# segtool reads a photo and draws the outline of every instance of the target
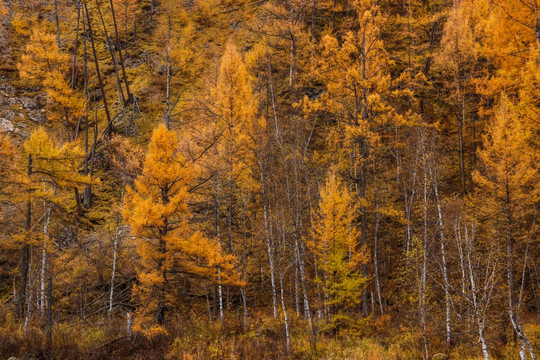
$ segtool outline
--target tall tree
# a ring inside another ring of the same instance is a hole
[[[191,230],[188,222],[190,215],[188,208],[188,187],[195,174],[193,168],[179,152],[177,135],[161,124],[154,130],[141,174],[135,181],[134,188],[128,187],[123,215],[132,228],[133,234],[138,237],[137,252],[142,260],[137,274],[138,284],[135,285],[134,294],[138,304],[138,310],[135,321],[134,329],[150,337],[165,333],[166,312],[175,304],[175,293],[169,289],[177,289],[183,284],[179,281],[183,274],[194,276],[213,282],[221,281],[230,284],[238,284],[233,256],[223,254],[220,246],[215,241],[205,238],[200,232]]]
[[[524,331],[521,313],[522,297],[517,295],[517,287],[515,266],[516,260],[516,246],[522,248],[524,242],[528,242],[528,221],[536,203],[540,197],[540,184],[538,178],[538,156],[533,145],[534,138],[533,124],[529,123],[530,119],[521,115],[516,106],[507,96],[503,95],[487,132],[484,147],[479,152],[479,159],[482,165],[481,170],[473,172],[473,177],[478,187],[479,193],[483,195],[482,203],[477,205],[493,221],[488,224],[497,229],[499,238],[506,242],[508,302],[508,312],[512,326],[521,343],[520,355],[521,359],[526,360],[526,350],[535,360],[535,352],[527,336]]]
[[[59,49],[54,35],[45,23],[38,23],[33,27],[31,36],[21,56],[21,60],[18,64],[19,74],[23,79],[44,87],[50,100],[49,105],[49,113],[50,119],[60,123],[64,126],[67,134],[67,139],[71,141],[76,134],[80,117],[85,114],[86,106],[83,94],[75,90],[70,84],[71,71],[69,55]]]
[[[360,300],[360,290],[364,287],[367,280],[361,270],[361,265],[367,263],[367,257],[358,243],[360,233],[354,224],[358,208],[351,194],[336,173],[336,169],[329,169],[325,185],[321,188],[319,209],[316,213],[313,240],[307,244],[311,251],[315,254],[321,274],[323,286],[326,293],[326,301],[330,311],[331,320],[338,324],[346,322],[348,318],[347,314]]]
[[[366,249],[368,234],[368,219],[369,205],[367,201],[367,191],[369,184],[368,170],[374,156],[381,145],[382,130],[394,120],[398,122],[404,118],[394,116],[395,113],[389,103],[391,79],[388,66],[390,61],[381,38],[381,27],[384,22],[384,16],[376,2],[369,0],[362,0],[353,2],[357,18],[353,23],[352,30],[348,31],[340,38],[328,35],[322,39],[322,48],[319,71],[328,91],[321,96],[322,103],[326,105],[325,110],[337,121],[338,141],[332,151],[343,151],[346,155],[342,156],[342,167],[345,167],[356,195],[361,203],[359,214],[361,226],[360,244]],[[369,314],[368,292],[365,288],[362,303],[364,317]],[[363,265],[364,277],[368,276],[368,265]]]
[[[467,192],[467,178],[470,173],[467,169],[466,161],[465,126],[469,121],[468,117],[474,118],[475,114],[469,109],[469,101],[471,90],[472,76],[477,55],[475,41],[470,18],[471,18],[470,10],[466,6],[466,2],[455,1],[450,11],[449,18],[445,24],[441,41],[441,47],[435,60],[436,64],[441,68],[443,75],[448,77],[450,94],[452,101],[450,105],[457,119],[458,151],[458,159],[460,172],[461,188],[461,193],[464,197]]]
[[[241,228],[233,225],[245,223],[245,203],[252,197],[256,190],[257,183],[254,179],[253,127],[255,123],[256,104],[253,97],[249,75],[241,56],[233,42],[229,40],[227,44],[220,64],[216,87],[213,94],[215,101],[215,114],[214,131],[218,139],[214,150],[215,172],[214,186],[215,190],[216,234],[219,240],[226,238],[225,244],[228,251],[238,255],[237,242],[245,236]],[[220,217],[222,203],[225,209],[226,235],[221,234]],[[242,254],[241,258],[247,261],[245,243],[240,242]],[[242,297],[245,311],[247,311],[246,294],[242,289]],[[245,276],[246,263],[243,267]]]

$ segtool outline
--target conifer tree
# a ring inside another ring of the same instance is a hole
[[[535,352],[523,328],[521,313],[521,296],[517,296],[515,267],[516,257],[516,248],[528,241],[527,222],[534,207],[540,198],[540,184],[538,180],[538,157],[533,146],[534,132],[532,124],[528,123],[529,118],[520,115],[518,109],[507,96],[503,95],[497,108],[493,119],[486,136],[483,149],[479,150],[479,159],[482,165],[481,170],[473,172],[473,178],[478,187],[478,195],[482,194],[482,200],[475,206],[492,222],[488,224],[498,230],[498,238],[503,240],[506,245],[509,318],[513,328],[519,338],[521,346],[520,355],[521,359],[526,359],[526,350],[530,352],[531,357],[535,359]]]
[[[323,49],[319,67],[320,76],[329,91],[320,98],[330,116],[334,117],[337,124],[335,135],[330,141],[333,154],[340,154],[340,161],[337,165],[349,173],[353,188],[361,204],[358,215],[361,225],[361,245],[367,245],[369,204],[367,200],[367,193],[369,184],[368,169],[374,157],[381,147],[382,130],[391,125],[402,125],[406,119],[397,115],[389,103],[390,97],[391,79],[389,71],[390,60],[381,38],[381,27],[384,22],[384,16],[377,3],[371,0],[361,0],[353,2],[357,17],[351,30],[346,32],[341,41],[338,37],[327,35],[322,40]],[[366,317],[369,313],[368,294],[365,290],[362,301],[363,313]],[[368,275],[367,265],[363,267],[364,277]]]
[[[33,27],[32,33],[21,57],[21,61],[17,64],[20,76],[24,79],[36,84],[44,87],[50,100],[49,105],[50,112],[49,113],[51,120],[61,123],[65,128],[68,134],[68,139],[72,140],[79,118],[85,114],[86,105],[82,94],[69,85],[69,77],[70,73],[69,64],[69,55],[61,51],[58,47],[55,35],[51,32],[46,24],[39,23]]]
[[[316,257],[319,268],[322,274],[322,281],[332,319],[338,322],[345,319],[347,310],[352,310],[359,301],[362,288],[365,284],[367,279],[362,275],[361,266],[367,262],[367,256],[358,245],[360,234],[354,223],[358,207],[355,203],[352,196],[336,173],[336,169],[330,169],[324,186],[320,191],[320,204],[315,216],[313,240],[307,244]]]
[[[466,2],[459,2],[455,1],[450,11],[450,15],[445,25],[441,42],[441,48],[437,55],[436,62],[442,70],[443,76],[449,76],[448,84],[451,102],[452,100],[451,108],[455,110],[455,114],[457,118],[459,157],[459,164],[461,184],[461,192],[463,197],[467,192],[467,173],[466,157],[465,130],[466,132],[465,124],[469,122],[469,118],[474,118],[474,114],[470,112],[467,102],[471,92],[470,85],[476,59],[476,45],[474,35],[472,31],[471,16],[466,6]]]
[[[232,254],[237,252],[235,244],[237,239],[243,237],[242,230],[233,226],[234,223],[245,223],[245,205],[250,199],[256,190],[257,184],[254,180],[252,170],[254,165],[253,142],[253,128],[255,120],[255,105],[249,76],[241,56],[231,39],[227,45],[220,64],[217,83],[213,93],[215,100],[215,113],[214,131],[218,137],[213,157],[216,176],[214,183],[216,214],[216,234],[219,240],[222,240],[220,224],[222,202],[225,208],[227,248]],[[242,244],[244,277],[246,267],[245,244]],[[247,311],[246,296],[243,290],[242,295],[245,311]]]
[[[253,145],[252,129],[254,125],[256,105],[254,101],[249,76],[241,56],[233,42],[229,40],[221,61],[216,88],[214,93],[216,104],[216,129],[220,137],[218,144],[218,154],[224,161],[224,176],[231,190],[250,180],[251,167],[253,159],[252,149]]]
[[[166,129],[165,125],[161,124],[154,130],[141,174],[135,181],[134,188],[128,187],[123,215],[128,222],[137,238],[137,252],[142,260],[137,273],[138,282],[134,289],[134,295],[138,305],[134,329],[150,337],[165,333],[166,312],[176,303],[173,289],[179,290],[181,274],[194,276],[213,282],[218,282],[218,269],[221,269],[219,277],[224,284],[239,284],[234,268],[234,257],[223,254],[220,246],[215,241],[205,238],[200,232],[191,230],[189,224],[190,213],[188,209],[188,187],[195,174],[195,170],[178,151],[178,140],[174,132]]]
[[[52,292],[51,255],[57,254],[51,241],[50,229],[53,224],[53,210],[61,209],[67,216],[80,207],[78,200],[75,205],[69,196],[71,189],[82,189],[86,184],[97,183],[88,176],[79,173],[78,168],[84,154],[77,142],[69,142],[61,144],[49,135],[43,127],[39,127],[31,133],[30,138],[23,143],[24,154],[28,161],[25,165],[27,169],[26,175],[22,181],[27,203],[27,213],[25,229],[27,233],[31,228],[31,212],[32,204],[39,201],[43,204],[41,245],[40,273],[38,303],[41,316],[45,316],[45,303],[48,302],[49,334],[52,326],[51,319],[52,315],[50,293]],[[28,237],[24,237],[23,252],[27,245]],[[21,266],[28,266],[28,261],[21,261]],[[49,295],[46,295],[46,287],[49,291]],[[25,272],[25,268],[20,271]]]

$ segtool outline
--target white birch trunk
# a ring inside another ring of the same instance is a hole
[[[472,300],[475,316],[477,321],[479,341],[481,345],[484,358],[484,360],[489,360],[490,358],[487,344],[484,333],[485,333],[485,313],[483,313],[482,305],[479,302],[477,294],[476,283],[471,258],[472,242],[469,238],[468,233],[466,228],[465,231],[465,235],[467,247],[467,252],[466,250],[467,257],[467,261],[471,291]]]
[[[437,208],[439,225],[440,243],[441,254],[442,270],[444,283],[445,299],[446,321],[446,339],[447,345],[450,345],[451,337],[451,321],[450,302],[451,300],[449,290],[449,282],[447,269],[445,245],[444,227],[442,210],[441,205],[438,188],[438,174],[437,169],[435,164],[433,163],[430,169],[435,196]]]
[[[270,274],[272,291],[273,309],[273,317],[276,318],[278,317],[277,303],[277,298],[275,280],[275,275],[274,258],[272,248],[269,225],[268,215],[268,211],[266,195],[265,186],[265,181],[263,173],[262,161],[259,158],[259,163],[261,186],[262,196],[263,210],[263,214],[265,230],[265,238],[266,242],[269,261],[270,269]]]
[[[45,305],[45,296],[46,298],[45,290],[46,276],[47,254],[48,226],[49,226],[51,207],[45,199],[43,200],[44,214],[43,239],[42,248],[41,268],[40,285],[40,299],[39,303],[40,309],[40,315],[44,317]],[[45,189],[45,183],[44,186]]]
[[[288,317],[284,298],[283,279],[283,275],[285,274],[280,274],[280,293],[281,303],[284,319],[285,326],[286,346],[288,352],[290,349],[290,335]]]
[[[426,320],[426,287],[427,265],[427,254],[428,232],[428,199],[427,176],[427,167],[424,161],[424,182],[423,187],[424,203],[423,207],[424,213],[424,233],[422,245],[422,266],[420,292],[419,300],[420,304],[420,308],[422,331],[424,342],[425,359],[429,359],[429,351],[427,341],[427,335],[426,331],[427,327]]]

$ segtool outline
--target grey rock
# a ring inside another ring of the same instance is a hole
[[[19,98],[19,101],[23,107],[23,108],[28,109],[36,109],[38,108],[38,104],[37,103],[36,98],[26,97],[23,97]]]
[[[27,118],[36,123],[42,123],[46,122],[46,118],[45,114],[38,110],[30,110],[32,111],[28,111]]]
[[[11,132],[14,130],[14,126],[12,122],[9,120],[4,118],[0,118],[0,129]]]
[[[13,121],[16,115],[16,113],[12,111],[5,111],[2,115],[2,117],[8,120]]]
[[[1,77],[0,80],[3,80],[1,81],[0,82],[0,90],[13,94],[14,92],[14,87],[8,83],[8,79],[4,77]]]

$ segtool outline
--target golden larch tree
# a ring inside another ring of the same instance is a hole
[[[320,201],[319,208],[315,213],[315,221],[312,241],[307,242],[309,249],[315,254],[322,277],[321,281],[326,294],[326,306],[328,306],[333,321],[343,321],[347,311],[352,309],[358,302],[367,279],[363,276],[361,266],[367,263],[367,257],[358,245],[360,233],[354,225],[354,221],[358,211],[358,207],[355,203],[351,194],[336,173],[335,169],[330,169],[327,176],[326,183],[320,191]]]
[[[70,58],[68,54],[61,51],[58,47],[56,37],[45,24],[39,23],[34,26],[27,44],[21,56],[21,60],[17,65],[21,78],[43,87],[49,99],[48,107],[51,120],[62,123],[68,133],[69,140],[71,140],[74,130],[80,117],[86,113],[86,103],[82,93],[73,89],[69,82]]]
[[[485,138],[484,146],[478,154],[481,165],[480,170],[473,172],[473,179],[478,187],[476,195],[480,197],[476,204],[475,209],[488,220],[488,225],[498,233],[498,238],[506,242],[508,302],[509,319],[521,343],[520,357],[526,360],[526,349],[534,359],[534,351],[529,340],[524,331],[520,312],[521,296],[516,296],[515,264],[516,260],[516,248],[522,248],[523,243],[529,241],[528,229],[534,229],[529,222],[536,217],[535,206],[540,198],[540,185],[538,177],[538,156],[533,145],[534,137],[534,124],[529,117],[521,116],[519,109],[507,96],[503,94]]]
[[[138,311],[133,329],[150,337],[165,333],[164,327],[166,310],[174,305],[176,290],[180,286],[179,281],[182,274],[190,275],[216,282],[219,268],[221,282],[232,284],[239,284],[234,268],[234,258],[223,254],[217,242],[206,238],[198,231],[191,230],[188,221],[191,215],[188,209],[188,185],[195,176],[195,170],[178,151],[178,140],[175,132],[166,129],[165,125],[161,124],[154,131],[151,139],[141,175],[135,180],[134,188],[128,187],[123,215],[128,222],[137,238],[137,252],[140,257],[140,264],[137,274],[137,283],[134,289],[134,295],[138,303]]]

